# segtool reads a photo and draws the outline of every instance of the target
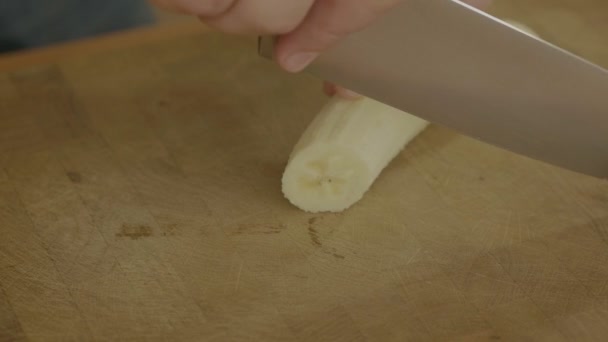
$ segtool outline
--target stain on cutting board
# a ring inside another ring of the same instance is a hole
[[[154,234],[152,228],[146,225],[137,225],[123,224],[120,230],[116,235],[116,237],[121,238],[129,238],[132,240],[137,240],[150,237]]]
[[[279,234],[287,227],[283,224],[259,224],[239,224],[236,230],[230,235],[266,235]]]
[[[311,241],[314,246],[322,247],[322,245],[318,232],[315,227],[315,223],[319,219],[315,217],[308,219],[308,231]]]
[[[336,248],[324,246],[321,239],[318,231],[316,227],[318,221],[319,221],[320,217],[313,217],[308,220],[308,234],[310,238],[311,242],[314,247],[319,248],[325,253],[333,256],[338,259],[343,259],[346,257],[338,253]]]
[[[82,176],[80,173],[71,171],[68,171],[66,174],[70,181],[73,183],[79,184],[82,183]]]

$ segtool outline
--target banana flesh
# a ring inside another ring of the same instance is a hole
[[[429,122],[369,98],[362,98],[354,101],[333,97],[317,115],[302,135],[292,152],[282,178],[282,190],[284,195],[293,205],[307,212],[337,212],[345,210],[360,200],[372,185],[381,172],[409,142],[427,127]]]

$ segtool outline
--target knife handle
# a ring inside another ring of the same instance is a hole
[[[274,49],[277,37],[275,36],[259,36],[258,39],[258,54],[263,57],[272,60],[274,59]]]

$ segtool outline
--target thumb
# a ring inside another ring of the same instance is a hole
[[[278,63],[281,67],[290,72],[299,72],[309,64],[322,52],[347,35],[362,29],[371,23],[375,19],[400,2],[399,0],[317,0],[302,23],[294,30],[278,39],[275,52]]]

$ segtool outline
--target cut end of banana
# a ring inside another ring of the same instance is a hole
[[[349,207],[362,198],[368,187],[369,171],[365,161],[347,149],[334,146],[328,146],[320,144],[301,150],[290,162],[284,171],[282,183],[284,196],[294,205],[302,210],[313,213],[320,212],[339,212]]]
[[[310,124],[294,147],[282,177],[282,190],[285,197],[295,206],[304,211],[311,212],[340,212],[350,207],[361,199],[387,164],[402,150],[405,145],[426,128],[428,122],[369,98],[363,98],[355,101],[334,97],[324,107]]]

